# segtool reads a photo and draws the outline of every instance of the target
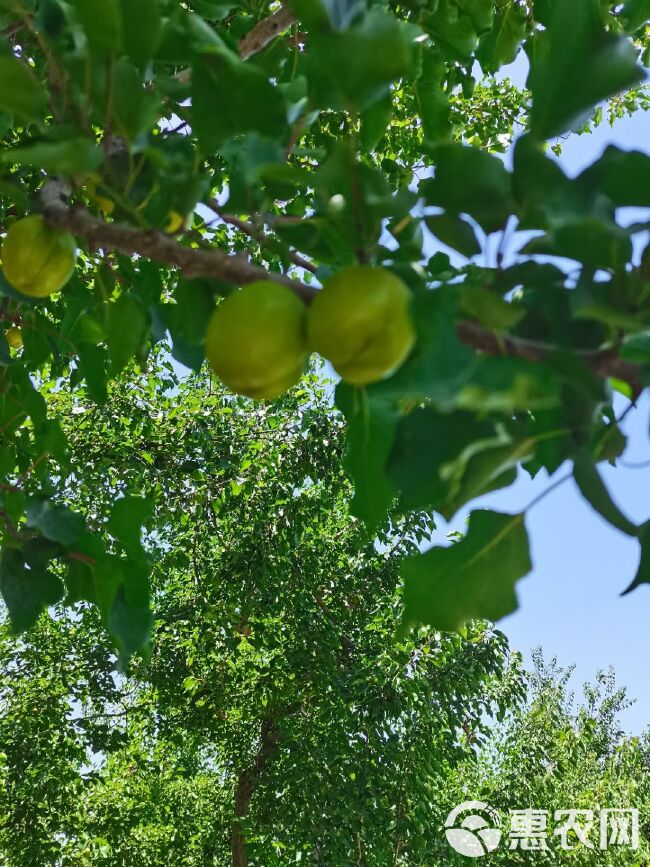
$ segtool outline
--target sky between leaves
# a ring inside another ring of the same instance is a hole
[[[600,669],[613,665],[620,685],[626,686],[636,703],[623,714],[623,724],[630,733],[639,733],[650,725],[650,681],[647,670],[650,659],[650,589],[644,586],[623,599],[616,594],[625,588],[628,575],[635,572],[638,562],[638,546],[591,511],[570,479],[531,511],[527,523],[532,546],[533,572],[518,584],[519,610],[499,624],[512,643],[530,659],[530,651],[541,644],[547,657],[557,655],[561,665],[576,664],[572,684],[576,691]],[[559,162],[571,176],[578,174],[611,143],[623,148],[647,150],[650,142],[650,113],[639,112],[610,126],[605,120],[592,134],[567,138]],[[647,469],[605,468],[604,476],[616,501],[633,520],[645,520],[649,517],[650,465]],[[521,471],[517,485],[478,500],[476,504],[514,513],[524,507],[549,485],[548,477],[542,474],[533,481]],[[628,415],[623,426],[629,442],[623,461],[633,463],[649,461],[650,398],[644,396],[637,409]],[[525,83],[527,62],[522,54],[514,64],[500,71],[498,78],[509,77],[522,87]],[[464,511],[448,526],[442,519],[435,540],[440,543],[450,529],[464,529]],[[628,401],[620,400],[619,413],[625,409]],[[566,473],[566,466],[557,471],[555,479]]]

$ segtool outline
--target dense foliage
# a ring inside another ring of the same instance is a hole
[[[179,382],[165,354],[135,388],[112,386],[108,405],[97,407],[80,388],[72,399],[64,390],[50,396],[71,445],[67,503],[87,516],[90,529],[112,549],[110,518],[115,495],[129,490],[130,503],[157,503],[143,547],[152,559],[153,651],[149,665],[137,665],[129,677],[115,674],[115,657],[95,606],[71,597],[17,642],[6,618],[0,629],[0,861],[10,867],[107,865],[169,867],[305,864],[398,866],[466,864],[446,843],[443,825],[449,810],[472,796],[500,810],[504,824],[511,808],[633,806],[642,812],[641,850],[624,847],[604,853],[577,847],[562,863],[632,867],[647,855],[650,776],[648,740],[623,737],[616,719],[626,700],[608,675],[588,691],[585,705],[575,712],[567,695],[568,673],[542,664],[528,677],[501,634],[479,620],[449,635],[424,627],[400,642],[393,639],[401,615],[399,561],[414,552],[432,527],[428,517],[399,518],[373,545],[349,512],[352,487],[340,468],[345,428],[315,378],[284,402],[253,411],[202,375]],[[504,842],[490,864],[558,863],[554,853],[510,852]],[[78,560],[77,586],[84,587],[91,568]]]
[[[5,624],[0,645],[0,856],[12,867],[59,865],[196,865],[310,863],[418,864],[427,860],[438,836],[430,806],[439,796],[440,781],[472,748],[463,732],[484,733],[490,712],[503,714],[524,696],[519,661],[510,655],[504,636],[480,622],[448,636],[427,628],[402,643],[393,641],[399,618],[399,562],[429,532],[429,518],[398,519],[376,546],[349,513],[350,485],[341,471],[342,420],[325,408],[326,395],[311,389],[294,394],[285,404],[253,411],[202,377],[178,385],[170,368],[140,379],[137,390],[113,388],[108,406],[96,407],[81,394],[71,403],[64,391],[54,396],[71,444],[69,504],[86,515],[92,530],[110,546],[111,504],[117,492],[128,490],[129,503],[155,501],[154,532],[146,536],[145,549],[155,561],[151,585],[156,613],[152,659],[127,678],[113,674],[115,659],[95,607],[83,602],[55,609],[17,644]],[[77,586],[85,587],[91,568],[78,561]]]
[[[75,274],[60,292],[37,298],[56,285],[70,264],[36,241],[29,257],[11,247],[0,284],[1,590],[16,632],[33,626],[43,608],[64,598],[94,601],[123,661],[148,646],[151,611],[147,560],[136,528],[143,524],[161,539],[170,535],[164,504],[127,497],[114,501],[105,538],[80,499],[73,511],[65,501],[71,484],[83,491],[107,464],[93,460],[71,475],[68,439],[50,396],[85,385],[89,401],[106,404],[113,382],[135,389],[153,346],[170,335],[174,357],[196,371],[203,365],[206,325],[218,297],[260,277],[284,283],[308,305],[324,280],[349,265],[386,266],[409,286],[418,341],[397,374],[362,389],[340,383],[335,399],[347,422],[344,464],[355,485],[353,509],[371,539],[396,503],[404,522],[421,510],[450,517],[483,492],[512,484],[518,467],[552,474],[568,460],[582,494],[604,518],[640,541],[641,561],[633,586],[650,580],[649,526],[636,526],[612,503],[596,464],[616,460],[626,445],[612,410],[612,387],[635,400],[648,382],[648,251],[641,252],[647,217],[630,224],[625,207],[650,207],[650,156],[611,148],[576,178],[567,178],[544,144],[599,117],[606,99],[613,117],[647,104],[643,67],[648,47],[648,5],[642,0],[614,4],[595,0],[292,0],[287,5],[231,0],[0,0],[0,222],[5,231],[27,214],[43,215],[31,228],[73,233],[81,248]],[[466,538],[451,549],[439,548],[404,560],[405,622],[452,630],[474,616],[497,619],[516,608],[515,583],[531,569],[524,514],[472,513]],[[492,76],[524,50],[531,65],[525,92]],[[173,534],[191,534],[207,517],[183,512],[174,523]],[[509,147],[516,128],[526,130],[516,140],[512,170],[495,154]],[[430,254],[434,238],[456,252]],[[121,490],[102,487],[105,507]],[[125,405],[118,418],[130,419],[134,407]],[[145,447],[136,462],[155,460]],[[266,411],[248,404],[252,419]]]

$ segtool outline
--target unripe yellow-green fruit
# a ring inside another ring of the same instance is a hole
[[[206,356],[215,373],[234,392],[258,399],[272,399],[281,395],[299,380],[309,355],[306,342],[306,307],[290,288],[271,281],[256,281],[245,286],[232,294],[219,304],[212,316],[206,332]]]
[[[8,344],[11,348],[18,350],[22,348],[23,342],[22,334],[20,328],[12,326],[5,333],[5,337]]]
[[[388,377],[404,362],[415,342],[415,332],[410,314],[410,291],[403,281],[384,268],[367,266],[353,266],[342,270],[326,281],[322,290],[317,293],[308,313],[308,336],[311,348],[330,361],[343,380],[361,387]]]
[[[11,225],[3,242],[0,255],[5,276],[11,285],[24,295],[32,297],[43,298],[61,289],[69,280],[74,269],[76,258],[76,246],[74,238],[68,233],[49,228],[40,215],[32,215],[19,220]]]

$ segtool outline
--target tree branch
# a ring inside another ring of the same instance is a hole
[[[245,60],[264,48],[283,31],[296,21],[296,15],[284,5],[269,16],[261,20],[239,41],[238,48],[241,59]]]
[[[84,240],[90,248],[116,251],[128,255],[137,254],[167,265],[179,268],[187,278],[204,277],[218,279],[237,285],[259,280],[271,280],[290,286],[304,301],[309,302],[313,297],[314,289],[279,273],[271,272],[252,264],[240,255],[230,255],[218,249],[209,250],[195,249],[183,245],[160,231],[140,229],[118,223],[109,223],[94,216],[83,207],[68,207],[59,197],[43,196],[43,214],[47,224],[60,230],[67,231]]]
[[[264,234],[259,234],[256,230],[257,227],[251,222],[242,219],[232,214],[224,213],[216,199],[210,199],[207,203],[210,208],[215,212],[222,221],[236,228],[240,231],[246,234],[262,245],[266,242]],[[288,251],[288,256],[295,265],[314,274],[316,273],[317,267],[311,262],[295,251]]]
[[[49,226],[72,233],[82,239],[92,248],[116,251],[128,255],[140,255],[166,265],[179,268],[186,277],[208,277],[239,285],[258,280],[270,280],[288,286],[308,305],[313,299],[318,289],[284,275],[253,265],[240,255],[230,255],[218,249],[206,250],[187,247],[158,230],[144,230],[117,223],[110,223],[96,217],[82,207],[69,207],[65,202],[66,188],[58,181],[49,181],[42,190],[43,214]],[[519,358],[535,363],[542,363],[557,351],[557,346],[494,333],[471,321],[460,321],[456,326],[460,340],[468,346],[491,356],[507,356]],[[636,397],[643,389],[640,367],[619,357],[615,348],[591,351],[579,350],[575,352],[593,373],[601,378],[612,377],[629,383]],[[239,228],[248,232],[248,224],[235,218]]]

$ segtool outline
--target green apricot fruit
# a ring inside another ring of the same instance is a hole
[[[281,395],[298,381],[303,371],[309,354],[306,342],[306,307],[290,288],[271,281],[257,281],[247,285],[230,295],[218,305],[209,322],[206,334],[206,355],[210,365],[218,377],[234,392],[256,399],[272,399]]]
[[[61,289],[69,280],[74,270],[76,259],[76,244],[72,235],[48,227],[40,215],[32,215],[19,220],[11,225],[2,244],[0,256],[5,277],[12,286],[24,295],[37,298],[43,298]]]
[[[315,297],[308,314],[308,336],[311,348],[330,361],[342,379],[354,385],[363,386],[386,378],[396,371],[408,356],[415,342],[415,332],[410,313],[410,291],[403,281],[385,268],[366,266],[354,266],[343,269],[325,282],[324,287]]]

